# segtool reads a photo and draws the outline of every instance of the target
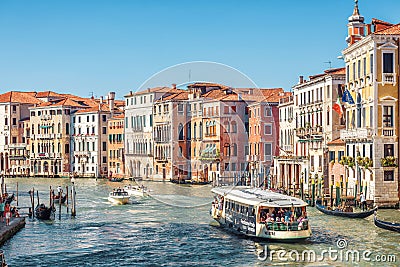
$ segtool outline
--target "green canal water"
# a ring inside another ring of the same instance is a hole
[[[400,266],[399,241],[400,234],[380,229],[374,226],[372,217],[365,219],[355,219],[337,218],[325,215],[313,208],[307,209],[313,233],[311,238],[300,243],[286,244],[250,239],[223,231],[208,216],[213,197],[210,186],[181,186],[167,182],[142,182],[151,189],[151,197],[143,198],[133,198],[128,205],[118,206],[110,204],[107,200],[108,193],[115,187],[130,183],[112,183],[104,180],[86,179],[77,179],[75,183],[77,192],[77,217],[72,219],[66,212],[66,206],[62,208],[61,221],[57,215],[53,223],[27,219],[27,226],[2,246],[8,266],[272,266]],[[49,185],[53,187],[71,185],[68,179],[25,179],[15,178],[6,180],[8,192],[15,191],[18,181],[20,206],[29,206],[29,190],[33,187],[40,192],[41,202],[49,203]],[[400,210],[379,210],[380,218],[392,221],[400,221]],[[265,258],[265,250],[269,251]]]

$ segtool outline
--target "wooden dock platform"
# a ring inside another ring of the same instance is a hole
[[[10,221],[10,225],[8,226],[5,225],[5,222],[3,223],[0,222],[0,246],[1,246],[9,239],[14,235],[21,229],[24,227],[25,227],[25,217],[21,217],[19,218],[12,218]]]

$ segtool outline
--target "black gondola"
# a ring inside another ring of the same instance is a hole
[[[112,182],[121,182],[125,179],[123,178],[109,178],[109,181]]]
[[[54,203],[59,203],[59,195],[54,195],[53,198]],[[66,193],[65,195],[61,197],[61,204],[64,204],[67,198],[67,197]]]
[[[341,211],[331,210],[326,209],[326,207],[318,203],[315,204],[315,205],[317,209],[325,214],[335,216],[351,218],[365,218],[372,215],[377,209],[377,207],[371,210],[363,212],[345,212]]]
[[[400,223],[395,223],[389,222],[378,220],[376,215],[375,213],[374,219],[374,223],[377,227],[388,230],[398,232],[400,233]]]
[[[43,220],[50,220],[54,218],[54,214],[55,210],[53,207],[46,207],[45,204],[39,204],[35,209],[35,214],[36,218]]]

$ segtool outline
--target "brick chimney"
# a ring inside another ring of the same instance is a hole
[[[115,96],[115,92],[109,92],[108,95],[108,104],[110,109],[111,115],[112,116],[114,111],[114,107],[115,103],[114,105]]]

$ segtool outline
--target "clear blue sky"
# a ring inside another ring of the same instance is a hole
[[[62,1],[48,0],[0,0],[0,92],[11,90],[51,90],[87,96],[92,92],[99,97],[110,90],[116,91],[119,98],[131,90],[135,90],[153,74],[167,67],[184,62],[200,60],[219,62],[234,67],[249,76],[259,87],[282,87],[288,91],[297,81],[299,75],[310,75],[319,73],[330,66],[326,61],[332,61],[332,67],[341,67],[343,63],[337,57],[345,46],[347,18],[352,14],[354,0],[319,1],[315,0],[300,1],[296,0],[208,1],[140,0],[66,0]],[[400,0],[359,0],[360,13],[370,22],[373,17],[395,23],[400,23]]]

